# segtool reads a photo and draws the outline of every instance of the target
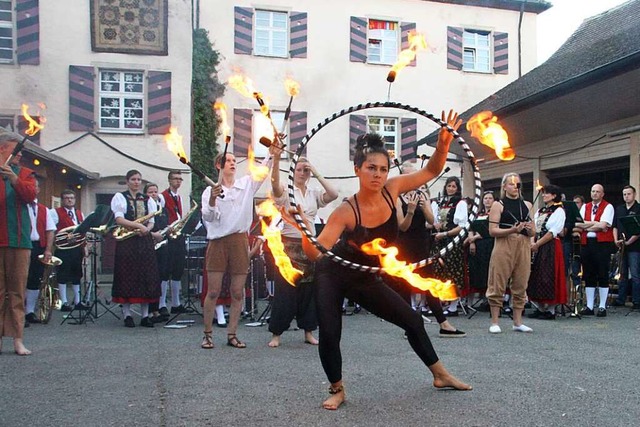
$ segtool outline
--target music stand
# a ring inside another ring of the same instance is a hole
[[[91,258],[91,269],[90,294],[91,304],[85,318],[88,317],[93,318],[89,320],[97,319],[103,316],[107,313],[111,313],[116,319],[120,320],[120,317],[112,311],[112,307],[105,304],[99,299],[98,292],[97,263],[98,252],[97,251],[97,244],[103,242],[103,236],[97,232],[93,232],[93,236],[92,240],[94,244],[90,250],[89,255]],[[102,314],[98,314],[98,305],[102,306],[105,310]]]
[[[562,201],[563,207],[565,211],[567,218],[567,222],[572,223],[584,223],[584,219],[580,216],[580,211],[577,206],[577,204],[573,201]]]

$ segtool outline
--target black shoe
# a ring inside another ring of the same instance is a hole
[[[507,306],[502,308],[502,313],[508,315],[513,313],[513,309],[511,307]]]
[[[60,309],[61,312],[72,312],[73,310],[73,308],[67,303],[66,303],[62,305]]]
[[[222,323],[214,322],[214,324],[218,327],[222,328],[226,328],[227,327],[227,323]]]
[[[36,317],[34,313],[30,313],[25,316],[25,321],[28,323],[38,324],[41,323],[41,320]]]
[[[625,303],[622,303],[616,300],[614,300],[612,304],[611,305],[611,306],[616,307],[624,307],[625,305]]]
[[[90,307],[81,303],[79,303],[74,306],[74,310],[89,311],[90,309]]]
[[[183,305],[179,305],[179,306],[171,308],[171,314],[177,314],[186,312],[186,310],[184,306]]]
[[[587,307],[586,307],[580,311],[579,314],[583,316],[590,316],[594,315],[594,310]]]
[[[446,317],[458,317],[459,315],[457,311],[450,311],[447,309],[448,310],[444,310],[443,313]]]
[[[149,328],[153,328],[154,326],[154,324],[152,320],[147,317],[143,317],[140,322],[140,326]]]
[[[451,331],[443,329],[440,329],[439,334],[440,337],[445,338],[458,338],[465,337],[466,333],[460,330]]]
[[[159,309],[159,314],[162,316],[169,316],[170,313],[166,307],[163,307]]]
[[[544,320],[555,320],[556,318],[556,314],[548,311],[546,311],[540,314],[539,319]]]
[[[606,309],[602,308],[599,308],[597,313],[596,316],[597,317],[606,317],[607,315]]]
[[[357,314],[361,312],[362,308],[358,305],[357,304],[353,310],[353,314]]]
[[[132,328],[136,327],[133,319],[131,316],[127,316],[126,318],[125,316],[124,323],[125,327]]]
[[[534,312],[527,315],[528,318],[535,319],[541,318],[544,314],[543,312],[538,309],[537,308]]]

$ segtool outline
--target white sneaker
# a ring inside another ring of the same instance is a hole
[[[513,331],[518,332],[522,332],[529,333],[533,332],[533,329],[523,324],[519,325],[521,326],[515,326],[515,325],[512,327]]]
[[[489,333],[493,334],[497,334],[502,332],[500,326],[496,324],[492,324],[489,329]]]

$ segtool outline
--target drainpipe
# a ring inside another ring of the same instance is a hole
[[[522,50],[521,33],[523,17],[525,4],[526,4],[527,0],[522,1],[520,10],[518,28],[518,77],[520,78],[522,75]]]

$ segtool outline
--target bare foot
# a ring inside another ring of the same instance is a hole
[[[461,381],[452,375],[447,373],[446,375],[439,376],[435,376],[433,382],[434,387],[439,388],[452,388],[452,389],[465,391],[474,389],[473,387]]]
[[[317,339],[313,336],[312,332],[308,331],[306,331],[305,334],[305,343],[313,345],[318,345],[319,343]]]
[[[15,353],[21,356],[27,356],[32,354],[32,352],[25,347],[21,339],[14,339],[14,347]]]
[[[279,347],[280,343],[280,336],[278,335],[273,335],[273,336],[271,340],[268,344],[269,347],[271,348],[275,348]]]
[[[330,395],[330,397],[323,402],[322,407],[328,410],[337,410],[346,399],[344,388],[342,390],[334,394]]]

